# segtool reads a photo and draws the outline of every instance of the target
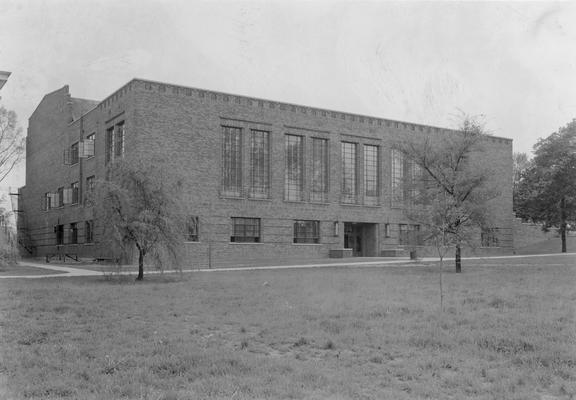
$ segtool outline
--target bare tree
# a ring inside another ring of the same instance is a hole
[[[22,129],[17,126],[17,117],[15,111],[10,111],[1,106],[0,107],[0,182],[2,182],[18,163],[22,158],[24,154],[25,139],[22,134]]]
[[[461,273],[461,250],[464,243],[475,246],[478,229],[488,225],[488,202],[499,194],[490,184],[491,171],[482,165],[477,154],[482,150],[482,142],[485,136],[483,125],[472,118],[466,116],[457,131],[436,137],[429,136],[413,140],[397,146],[406,158],[416,166],[411,181],[416,189],[408,191],[413,195],[408,200],[412,206],[406,212],[408,217],[421,225],[426,239],[436,244],[442,259],[446,248],[452,247],[455,249],[455,271]]]
[[[130,253],[135,247],[138,254],[138,273],[137,280],[143,280],[145,260],[150,258],[156,267],[162,270],[168,265],[180,269],[181,251],[184,235],[184,220],[180,196],[182,184],[161,160],[153,160],[137,157],[119,159],[108,166],[107,179],[97,182],[95,193],[99,216],[105,228],[103,236],[121,248],[124,254]]]

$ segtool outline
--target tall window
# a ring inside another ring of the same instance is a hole
[[[357,202],[357,157],[356,153],[357,145],[356,143],[342,142],[341,145],[342,169],[342,202],[353,204]]]
[[[105,143],[105,162],[108,163],[115,159],[123,157],[124,153],[125,129],[124,121],[121,121],[114,126],[110,127],[106,130]]]
[[[189,241],[195,242],[199,240],[199,220],[197,216],[189,216],[187,222],[187,236],[186,240]]]
[[[87,206],[93,205],[92,204],[94,194],[95,182],[95,176],[93,175],[87,177],[85,183],[86,181],[84,192],[85,196],[84,198]]]
[[[114,159],[123,157],[124,153],[124,122],[120,122],[115,126],[114,133]]]
[[[407,160],[405,163],[405,171],[406,175],[405,184],[405,202],[408,206],[412,206],[422,201],[420,198],[422,193],[421,189],[422,181],[422,168],[417,164],[411,160]]]
[[[223,126],[223,183],[222,194],[226,196],[241,196],[242,180],[242,146],[241,135],[242,129],[240,128]]]
[[[328,139],[312,138],[312,165],[311,188],[311,201],[326,202],[328,199],[329,166],[328,161]]]
[[[77,142],[73,144],[72,143],[70,150],[70,164],[73,165],[78,163],[79,161],[79,143]]]
[[[71,223],[70,226],[70,235],[69,240],[70,244],[77,244],[78,242],[78,228],[77,223]]]
[[[234,242],[257,243],[261,241],[260,232],[260,218],[242,218],[232,217],[232,233],[230,241]]]
[[[94,235],[94,222],[93,220],[89,220],[85,222],[85,243],[93,243]]]
[[[251,130],[250,153],[250,187],[249,196],[253,198],[269,198],[269,181],[270,171],[269,148],[269,132],[257,130]]]
[[[298,220],[294,222],[294,243],[320,243],[320,222],[311,220]]]
[[[304,193],[304,142],[302,136],[286,135],[286,158],[285,181],[285,199],[291,201],[302,201]]]
[[[379,198],[379,170],[378,166],[379,154],[379,147],[372,145],[364,145],[364,191],[365,199],[364,197],[365,204],[372,205],[377,205]]]
[[[63,207],[64,203],[64,189],[65,188],[61,187],[57,189],[58,199],[58,207]]]
[[[71,198],[71,204],[78,204],[79,198],[79,183],[77,182],[75,182],[71,184],[71,191],[72,189]]]
[[[105,141],[105,162],[106,164],[113,160],[114,132],[114,127],[111,127],[106,130]]]
[[[392,206],[402,206],[404,199],[404,157],[402,152],[396,149],[392,149],[392,163],[391,184]]]

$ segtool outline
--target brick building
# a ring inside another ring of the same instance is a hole
[[[95,180],[103,177],[108,162],[129,152],[143,155],[160,152],[186,177],[185,190],[189,227],[186,249],[188,265],[204,267],[262,260],[293,260],[345,255],[376,256],[395,253],[406,246],[410,232],[418,228],[404,216],[402,203],[396,201],[403,172],[401,156],[393,150],[393,144],[410,135],[451,134],[445,129],[185,87],[134,78],[101,102],[71,97],[67,86],[46,95],[30,118],[27,138],[26,185],[20,190],[21,209],[19,221],[20,240],[28,253],[38,256],[61,254],[108,258],[110,250],[99,247],[101,227],[93,207],[85,199]],[[491,202],[495,220],[499,221],[490,240],[484,240],[478,251],[493,253],[512,252],[512,140],[491,136],[486,141],[482,159],[502,172],[493,178],[502,195]]]

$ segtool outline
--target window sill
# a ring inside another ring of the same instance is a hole
[[[323,244],[321,243],[292,243],[292,245],[297,246],[319,246]]]
[[[229,242],[229,244],[234,245],[262,245],[265,243],[261,242]]]
[[[270,202],[273,200],[270,198],[255,198],[249,197],[246,199],[254,201],[265,201]]]
[[[193,241],[185,240],[184,243],[187,244],[192,244],[190,243],[196,244],[200,244],[204,242],[198,241]]]

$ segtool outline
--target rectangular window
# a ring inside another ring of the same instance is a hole
[[[63,245],[64,243],[64,225],[57,225],[55,226],[56,240],[56,244],[59,245]]]
[[[77,244],[78,242],[78,228],[77,223],[71,223],[70,226],[70,235],[69,240],[70,244]]]
[[[71,204],[78,204],[79,200],[79,183],[77,182],[75,182],[71,184],[72,193],[71,196]]]
[[[65,188],[61,187],[57,189],[58,201],[58,207],[63,207],[64,203],[64,189]]]
[[[114,133],[114,159],[122,158],[124,154],[124,145],[125,135],[124,122],[122,121],[115,126]]]
[[[105,163],[107,164],[113,160],[114,147],[114,127],[111,127],[106,130],[105,143]]]
[[[89,220],[85,222],[85,243],[93,243],[94,237],[94,222],[93,220]]]
[[[95,176],[93,175],[87,177],[84,192],[85,195],[84,200],[86,205],[88,206],[92,204],[91,202],[93,201],[95,184]]]
[[[269,148],[269,132],[265,131],[253,130],[251,131],[250,154],[250,187],[249,196],[252,198],[264,199],[269,197],[269,183],[270,171]]]
[[[328,139],[312,138],[312,165],[311,188],[311,201],[322,202],[327,202],[328,200],[329,167],[328,160]]]
[[[296,243],[315,243],[315,244],[320,242],[320,222],[311,220],[298,220],[294,222],[294,235],[293,242]]]
[[[79,161],[79,143],[77,142],[73,144],[72,143],[70,150],[70,165],[73,165],[78,163]]]
[[[370,205],[377,205],[379,202],[379,147],[372,145],[364,145],[364,203]]]
[[[413,246],[422,244],[422,239],[420,233],[420,225],[399,224],[399,245],[411,245]]]
[[[232,217],[232,233],[230,241],[233,242],[256,243],[261,242],[260,229],[260,218],[242,218]]]
[[[483,228],[481,234],[481,246],[484,247],[499,247],[498,230],[498,228]]]
[[[357,200],[357,143],[342,142],[341,145],[342,169],[342,203],[356,204]]]
[[[199,218],[196,216],[189,216],[187,222],[187,235],[186,239],[187,241],[196,242],[199,240]]]
[[[391,202],[393,207],[397,207],[403,205],[404,199],[404,158],[403,153],[399,150],[393,148],[391,156],[392,163],[391,180]]]
[[[304,201],[304,141],[302,136],[290,135],[286,135],[286,143],[285,154],[286,158],[285,181],[285,200],[292,201]]]
[[[94,156],[95,152],[95,133],[88,135],[85,140],[81,143],[79,154],[80,159],[81,158],[90,158]]]
[[[241,128],[229,127],[223,126],[223,185],[222,194],[225,196],[232,196],[237,197],[241,196],[242,182],[242,153]]]

